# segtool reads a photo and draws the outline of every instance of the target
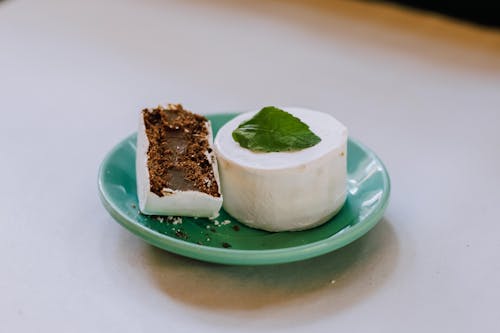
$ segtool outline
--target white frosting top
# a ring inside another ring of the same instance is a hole
[[[309,126],[311,131],[321,138],[320,142],[312,147],[293,152],[273,152],[269,153],[255,152],[240,146],[232,137],[232,132],[243,122],[254,116],[258,111],[247,112],[236,117],[223,126],[219,131],[215,139],[215,147],[218,153],[225,158],[243,166],[256,169],[279,169],[298,166],[315,160],[321,157],[346,143],[347,139],[347,128],[332,116],[328,114],[303,108],[289,107],[279,107],[297,117],[303,122]]]

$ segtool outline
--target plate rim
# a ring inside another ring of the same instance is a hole
[[[135,132],[117,143],[105,156],[100,165],[98,173],[98,190],[100,199],[105,208],[112,217],[125,228],[148,243],[164,250],[194,259],[216,263],[239,265],[258,265],[275,264],[299,261],[328,253],[338,249],[356,240],[368,232],[381,220],[389,202],[391,187],[391,181],[386,167],[380,158],[370,149],[365,145],[349,136],[348,140],[359,147],[369,156],[381,165],[383,189],[380,206],[361,223],[352,226],[345,231],[315,242],[297,246],[276,249],[254,250],[248,250],[225,248],[217,248],[188,242],[162,234],[139,223],[125,214],[121,214],[120,211],[106,193],[103,182],[104,168],[118,149],[121,148],[121,144],[130,140],[137,133]],[[234,116],[239,113],[219,113],[206,116],[210,119],[214,117]]]

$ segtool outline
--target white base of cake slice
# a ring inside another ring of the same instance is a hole
[[[222,195],[217,197],[198,191],[180,191],[166,188],[163,190],[164,196],[159,196],[151,191],[149,172],[147,164],[148,160],[147,154],[149,146],[143,115],[141,113],[138,130],[137,139],[136,163],[137,192],[140,210],[143,214],[152,215],[187,216],[200,217],[212,217],[217,216],[222,204]],[[207,152],[207,156],[213,167],[214,175],[219,187],[220,193],[220,186],[217,162],[213,153],[213,145],[212,132],[210,122],[207,122],[208,136],[209,145],[212,150],[212,154]]]

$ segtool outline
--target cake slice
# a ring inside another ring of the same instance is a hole
[[[212,134],[210,122],[204,117],[187,111],[179,104],[169,104],[166,108],[159,106],[153,109],[146,109],[141,112],[137,137],[136,170],[139,207],[142,213],[150,215],[164,215],[206,217],[216,216],[222,205],[222,197],[219,185],[219,177],[216,159],[214,155]]]

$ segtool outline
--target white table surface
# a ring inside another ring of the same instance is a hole
[[[500,194],[500,33],[459,22],[379,4],[326,1],[172,1],[150,0],[108,1],[38,1],[10,0],[0,2],[0,139],[2,186],[0,193],[0,332],[409,332],[494,332],[500,324],[500,221],[497,210]],[[367,236],[334,253],[298,263],[264,267],[235,267],[209,264],[176,256],[149,246],[114,222],[98,201],[96,182],[98,165],[110,147],[135,130],[139,109],[165,102],[181,102],[193,111],[206,114],[250,109],[272,104],[305,106],[332,113],[349,127],[351,134],[373,148],[385,162],[392,178],[392,198],[384,219]]]

